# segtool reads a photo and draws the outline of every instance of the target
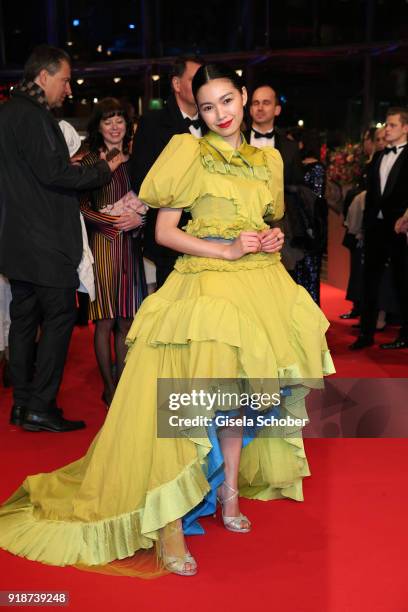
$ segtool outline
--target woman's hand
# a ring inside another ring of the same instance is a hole
[[[124,203],[127,208],[131,211],[137,212],[141,215],[146,214],[148,207],[143,201],[141,201],[133,191],[129,191],[123,198]]]
[[[116,229],[123,231],[129,231],[141,226],[143,222],[143,220],[140,214],[134,211],[130,211],[123,214],[117,218],[118,219],[112,222]]]
[[[225,259],[230,260],[236,260],[249,253],[258,253],[261,249],[261,242],[259,234],[256,232],[245,231],[247,232],[241,232],[237,238],[229,245],[225,249]]]
[[[273,228],[258,233],[259,238],[261,246],[260,251],[267,253],[275,253],[280,251],[284,243],[284,235],[282,231],[278,228]]]

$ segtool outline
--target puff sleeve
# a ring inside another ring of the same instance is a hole
[[[150,207],[155,208],[165,207],[170,208],[192,208],[199,194],[199,177],[202,170],[200,155],[199,140],[190,134],[174,135],[156,161],[144,179],[139,192],[139,198]]]
[[[283,162],[280,154],[274,147],[264,147],[263,151],[265,158],[265,163],[268,173],[268,187],[272,197],[271,202],[267,209],[265,217],[267,217],[269,221],[277,221],[282,219],[285,210],[284,203],[284,191],[283,168]]]

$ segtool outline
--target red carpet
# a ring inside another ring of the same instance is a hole
[[[199,575],[188,579],[171,575],[152,581],[87,573],[71,568],[56,568],[28,561],[0,551],[0,590],[70,591],[69,610],[81,612],[92,609],[117,612],[128,610],[232,612],[255,608],[289,612],[408,612],[408,600],[405,552],[408,546],[408,531],[406,524],[408,489],[405,484],[408,470],[408,450],[406,440],[392,439],[326,440],[312,439],[305,442],[313,476],[304,482],[305,503],[284,500],[267,503],[242,500],[242,509],[254,523],[253,532],[245,535],[229,533],[211,518],[204,521],[207,535],[190,538],[189,547],[200,563]],[[92,326],[75,330],[59,402],[69,418],[85,418],[89,426],[85,431],[68,434],[32,434],[7,425],[12,395],[1,388],[0,409],[0,436],[2,471],[0,499],[5,499],[21,482],[27,474],[50,470],[81,456],[102,423],[105,412],[100,398],[101,388],[92,348]],[[347,346],[353,339],[351,324],[338,320],[338,314],[349,310],[340,291],[325,286],[323,294],[323,309],[332,323],[329,338],[339,376],[362,377],[408,377],[408,350],[387,352],[372,348],[356,354],[348,352]],[[381,335],[386,339],[395,337],[395,329]]]
[[[376,345],[361,351],[353,352],[348,350],[348,346],[355,340],[358,334],[358,329],[352,328],[352,324],[358,320],[343,320],[339,318],[339,314],[350,311],[351,303],[343,300],[344,292],[327,285],[322,289],[322,308],[331,324],[327,336],[329,345],[334,359],[337,372],[337,376],[354,378],[359,377],[363,378],[386,377],[404,378],[408,376],[408,350],[399,350],[385,351],[379,348],[378,344],[395,340],[398,334],[399,327],[389,327],[383,332],[376,334]]]

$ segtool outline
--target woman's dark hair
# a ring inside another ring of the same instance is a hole
[[[235,70],[226,65],[219,63],[212,63],[201,66],[196,73],[192,82],[192,91],[195,99],[197,99],[197,95],[200,88],[207,83],[212,80],[221,78],[229,80],[235,88],[241,93],[243,85],[241,77],[235,72]]]
[[[114,116],[121,116],[125,119],[126,125],[126,130],[123,142],[123,153],[127,154],[129,151],[129,146],[133,136],[133,126],[125,107],[116,98],[105,98],[95,105],[87,127],[88,133],[87,141],[91,152],[97,152],[101,149],[105,151],[106,147],[102,135],[99,130],[101,120],[109,119]]]
[[[315,158],[320,161],[321,157],[320,151],[321,147],[321,142],[319,132],[315,129],[305,129],[298,127],[292,128],[287,131],[292,137],[295,142],[301,142],[303,146],[300,152],[302,159],[310,157]]]

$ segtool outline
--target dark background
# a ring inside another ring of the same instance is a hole
[[[0,97],[7,98],[9,87],[18,81],[24,61],[35,44],[46,42],[65,48],[74,59],[74,98],[66,102],[64,113],[67,117],[88,115],[94,99],[110,95],[128,98],[139,112],[149,106],[150,98],[165,98],[168,94],[168,69],[172,56],[193,52],[227,61],[237,69],[242,69],[249,88],[266,75],[278,88],[283,97],[284,109],[280,123],[289,126],[303,118],[306,127],[337,131],[345,137],[358,138],[364,125],[373,124],[383,120],[388,105],[407,105],[408,13],[408,0],[229,0],[207,0],[197,3],[174,0],[122,0],[110,3],[93,0],[39,0],[31,2],[0,0]],[[86,79],[82,86],[76,83],[77,77]],[[152,81],[152,74],[160,75],[160,80]],[[113,77],[121,77],[120,82],[114,83]]]

